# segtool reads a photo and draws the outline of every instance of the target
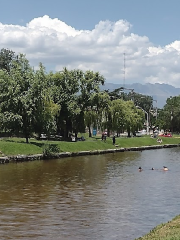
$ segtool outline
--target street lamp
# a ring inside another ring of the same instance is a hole
[[[147,112],[139,106],[135,106],[138,108],[142,110],[147,116],[147,122],[146,126],[147,130],[147,135],[149,135],[149,116],[148,112]]]
[[[155,99],[152,100],[156,102],[156,121],[157,119],[157,100],[153,100]]]

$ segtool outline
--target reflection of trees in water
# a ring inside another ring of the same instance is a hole
[[[40,238],[49,239],[57,239],[64,236],[68,239],[74,239],[73,236],[77,239],[85,239],[85,236],[91,236],[91,239],[112,239],[112,236],[117,236],[121,239],[129,239],[138,235],[137,230],[148,232],[147,227],[156,225],[155,221],[162,222],[171,214],[175,215],[177,210],[178,204],[177,200],[180,196],[180,186],[177,180],[180,171],[179,156],[179,148],[174,149],[166,149],[137,152],[127,152],[111,154],[78,157],[55,160],[39,161],[13,164],[1,165],[0,170],[0,202],[2,207],[0,209],[0,220],[3,224],[0,227],[0,232],[11,234],[12,239],[18,239],[17,234],[27,236],[26,233],[35,234],[42,234]],[[152,166],[158,169],[166,164],[171,169],[168,172],[151,170]],[[139,174],[138,170],[139,165],[143,167],[143,171]],[[156,209],[156,219],[154,219],[154,209]],[[17,231],[13,231],[15,226],[18,226]]]
[[[136,153],[129,152],[125,153],[110,154],[89,156],[77,157],[70,158],[58,160],[36,161],[32,162],[14,163],[2,166],[0,170],[0,202],[6,201],[11,201],[14,199],[19,198],[19,201],[28,201],[28,197],[33,197],[38,199],[40,197],[45,198],[49,196],[54,189],[61,192],[61,194],[69,194],[69,192],[75,190],[80,187],[86,188],[90,185],[96,187],[106,181],[108,171],[115,170],[116,166],[115,162],[118,164],[124,161],[128,162],[134,160],[134,154],[138,154]]]

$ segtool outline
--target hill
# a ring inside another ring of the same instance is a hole
[[[180,88],[175,88],[174,86],[167,84],[154,83],[156,84],[147,83],[147,84],[134,83],[132,84],[125,84],[124,87],[130,89],[134,89],[134,92],[146,95],[152,96],[154,100],[157,100],[157,107],[159,108],[163,108],[163,107],[166,103],[167,98],[168,98],[171,96],[179,96],[180,94]],[[105,83],[105,85],[100,89],[104,90],[108,90],[109,89],[111,91],[118,88],[122,87],[123,85],[121,84]]]

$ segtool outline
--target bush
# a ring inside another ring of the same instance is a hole
[[[54,155],[55,154],[60,152],[60,150],[57,144],[45,144],[43,150],[43,155],[46,157],[50,157]]]

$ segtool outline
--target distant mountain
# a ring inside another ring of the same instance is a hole
[[[130,89],[134,89],[134,92],[141,94],[152,96],[154,100],[157,100],[157,107],[159,108],[163,108],[163,107],[166,103],[167,98],[168,98],[171,96],[179,96],[180,94],[180,88],[176,88],[171,85],[165,84],[161,84],[157,83],[153,84],[149,83],[143,85],[143,84],[138,83],[134,83],[132,84],[125,84],[124,87]],[[107,90],[112,91],[115,89],[122,87],[123,85],[121,84],[105,83],[105,85],[100,88],[103,90]]]

